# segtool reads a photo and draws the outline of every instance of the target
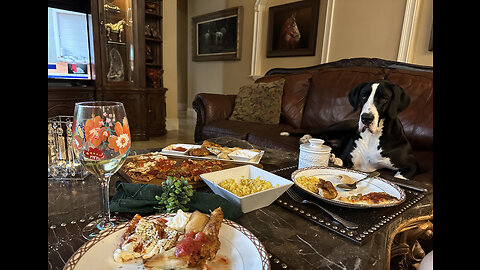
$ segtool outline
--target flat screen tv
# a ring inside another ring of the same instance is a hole
[[[48,79],[92,80],[95,80],[94,67],[92,25],[91,14],[48,7]]]

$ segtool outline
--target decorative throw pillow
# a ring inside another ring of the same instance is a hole
[[[256,80],[255,83],[266,82],[270,82],[278,80],[281,78],[285,79],[282,102],[281,115],[280,120],[282,123],[286,123],[296,128],[301,128],[304,108],[306,102],[312,76],[315,71],[309,71],[309,72],[294,74],[276,74],[263,77]]]
[[[267,124],[279,124],[280,120],[282,98],[285,79],[283,79],[267,83],[256,83],[240,87],[239,92],[236,97],[235,102],[234,109],[231,116],[230,115],[229,120],[233,120],[249,122],[255,122]]]

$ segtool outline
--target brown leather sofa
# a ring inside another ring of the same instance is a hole
[[[405,133],[411,144],[415,155],[420,165],[420,172],[410,180],[422,182],[433,186],[433,67],[409,64],[375,58],[351,58],[304,68],[277,68],[269,70],[264,77],[257,79],[256,82],[269,82],[285,77],[281,116],[279,125],[274,125],[228,120],[234,108],[236,95],[231,95],[204,93],[197,94],[194,99],[193,106],[197,114],[197,120],[195,132],[195,138],[196,142],[215,137],[228,136],[242,139],[259,146],[290,151],[299,151],[299,144],[298,137],[290,137],[280,136],[280,131],[303,131],[307,133],[311,129],[325,128],[333,124],[346,119],[358,119],[360,110],[354,112],[347,98],[347,93],[361,83],[378,79],[386,79],[401,86],[411,98],[411,102],[405,111],[399,113],[399,117],[404,127]],[[392,171],[383,170],[382,174],[394,175]]]

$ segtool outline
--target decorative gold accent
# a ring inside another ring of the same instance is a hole
[[[433,236],[433,212],[431,215],[416,217],[408,220],[399,225],[390,235],[388,240],[387,257],[387,270],[391,269],[412,269],[412,265],[420,262],[426,254],[424,252],[417,239],[431,239]],[[392,246],[398,234],[398,243],[394,248]]]

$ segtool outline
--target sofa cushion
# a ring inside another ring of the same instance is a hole
[[[308,72],[307,73],[291,74],[277,74],[260,78],[254,82],[271,82],[279,79],[280,78],[284,78],[285,82],[283,90],[281,113],[281,122],[289,124],[296,128],[300,128],[302,122],[303,112],[312,76],[312,73]]]
[[[398,117],[402,123],[405,133],[414,150],[433,150],[433,74],[430,74],[423,72],[403,70],[398,70],[394,69],[386,74],[386,79],[402,87],[406,93],[410,96],[410,105],[403,111],[398,114]]]
[[[343,68],[330,68],[313,74],[311,86],[307,98],[303,115],[303,119],[301,128],[306,129],[318,129],[325,128],[335,123],[348,119],[359,118],[359,110],[353,113],[353,109],[348,100],[348,92],[360,84],[366,82],[378,79],[384,79],[385,74],[383,68],[365,67],[345,67]]]
[[[280,123],[281,105],[283,93],[284,79],[280,79],[275,81],[266,83],[256,83],[247,85],[240,87],[239,91],[235,100],[235,104],[233,112],[229,119],[232,120],[270,124],[276,124]]]

